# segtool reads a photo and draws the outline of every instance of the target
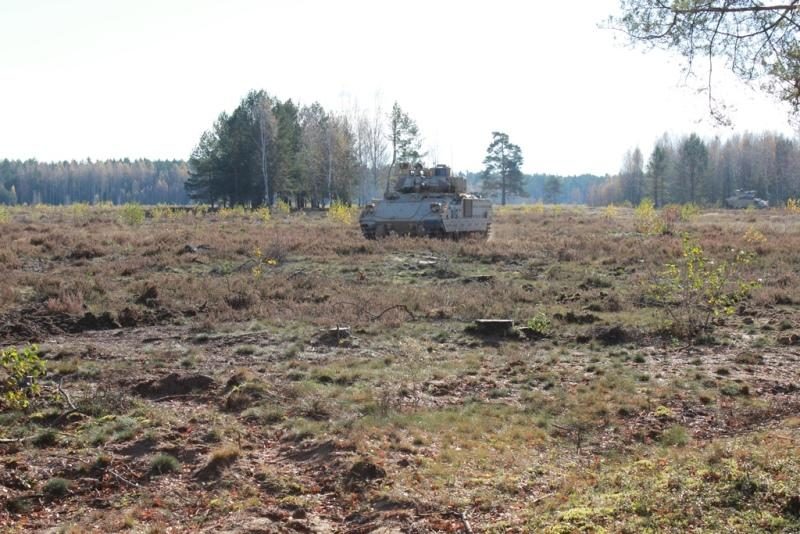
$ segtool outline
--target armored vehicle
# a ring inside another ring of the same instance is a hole
[[[492,217],[492,202],[466,192],[466,180],[461,177],[452,176],[450,168],[441,164],[427,170],[418,164],[412,168],[406,164],[401,164],[394,191],[387,191],[382,200],[377,200],[367,205],[360,214],[359,222],[364,235],[368,240],[392,234],[418,236],[458,237],[468,235],[488,236]]]
[[[741,209],[753,207],[759,209],[767,208],[769,203],[765,200],[755,196],[755,191],[746,191],[737,189],[732,196],[725,198],[726,205],[730,208]]]

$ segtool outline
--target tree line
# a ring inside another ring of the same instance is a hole
[[[298,108],[290,100],[283,102],[269,98],[262,92],[251,92],[231,115],[221,114],[211,131],[204,133],[189,162],[140,159],[67,161],[44,163],[33,160],[0,160],[0,204],[68,204],[78,202],[127,202],[184,204],[192,200],[219,205],[241,204],[255,206],[281,199],[295,207],[319,207],[333,200],[364,203],[385,193],[401,162],[417,163],[424,158],[421,136],[414,120],[396,104],[388,114],[379,109],[332,114],[317,104]],[[695,134],[672,138],[664,134],[647,156],[637,147],[626,152],[620,172],[613,176],[522,174],[522,150],[501,132],[493,132],[481,172],[466,173],[470,188],[502,203],[504,193],[510,203],[541,202],[601,205],[628,202],[636,204],[650,197],[659,207],[672,202],[720,205],[738,189],[752,190],[775,206],[800,196],[800,142],[782,135],[770,132],[737,134],[727,139],[703,139]],[[268,104],[263,131],[255,107]]]
[[[53,204],[57,205],[84,202],[90,203],[109,202],[120,204],[130,202],[149,204],[167,203],[174,204],[184,204],[189,201],[183,186],[189,175],[186,162],[177,160],[155,160],[141,159],[131,160],[127,159],[95,161],[90,159],[79,161],[66,161],[45,163],[30,159],[25,161],[4,159],[0,161],[0,204]]]
[[[704,140],[694,133],[674,139],[665,134],[656,143],[651,153],[646,157],[639,148],[631,149],[625,156],[620,172],[598,184],[590,193],[588,203],[598,205],[621,202],[637,204],[645,197],[650,198],[658,207],[670,203],[693,203],[719,206],[738,189],[755,191],[758,196],[767,200],[773,205],[784,204],[788,198],[798,198],[800,194],[800,143],[781,134],[765,132],[760,134],[748,133],[734,135],[724,141],[719,138]]]
[[[260,90],[248,93],[232,113],[222,112],[211,128],[202,135],[188,160],[189,176],[185,188],[192,199],[210,204],[255,206],[272,205],[279,199],[295,208],[322,207],[334,201],[363,203],[379,195],[400,162],[415,163],[425,156],[421,151],[421,138],[415,121],[396,104],[386,116],[378,106],[372,111],[331,112],[318,103],[300,107],[290,100],[282,101]]]

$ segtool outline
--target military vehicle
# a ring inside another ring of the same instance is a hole
[[[726,198],[725,202],[728,207],[736,209],[753,208],[762,209],[768,207],[768,202],[765,200],[755,196],[755,191],[746,191],[737,189],[732,196]]]
[[[438,164],[433,168],[425,169],[420,163],[413,167],[401,163],[400,172],[393,191],[387,191],[382,200],[373,201],[362,210],[359,220],[363,235],[369,239],[384,237],[391,234],[417,236],[442,237],[450,236],[455,238],[468,235],[488,236],[492,217],[492,202],[466,192],[466,180],[461,177],[452,176],[450,167]]]

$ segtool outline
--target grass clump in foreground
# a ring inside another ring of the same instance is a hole
[[[150,472],[155,475],[159,475],[180,471],[180,462],[173,456],[168,454],[162,453],[155,456],[150,463]]]
[[[69,481],[63,478],[57,477],[48,480],[43,487],[43,491],[44,495],[50,498],[60,498],[66,496],[69,492]]]

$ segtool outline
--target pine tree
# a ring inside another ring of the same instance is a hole
[[[485,167],[482,175],[483,191],[490,193],[501,191],[501,204],[505,206],[508,193],[526,197],[525,184],[525,178],[520,169],[523,159],[520,147],[510,142],[507,134],[500,132],[492,132],[493,139],[487,149],[487,154],[484,160]]]
[[[708,163],[708,151],[704,142],[694,133],[693,133],[680,144],[678,165],[679,171],[679,186],[682,193],[678,198],[682,201],[697,202],[697,194],[701,187]]]
[[[661,144],[657,144],[652,153],[648,165],[648,174],[651,180],[653,196],[653,201],[656,207],[660,207],[665,201],[664,197],[665,179],[667,173],[668,167],[667,151]]]

